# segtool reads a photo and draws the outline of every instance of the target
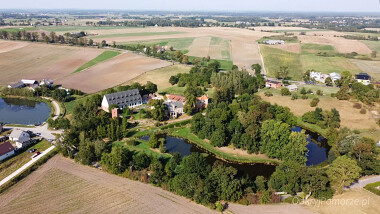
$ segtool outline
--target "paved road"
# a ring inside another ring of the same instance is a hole
[[[345,188],[347,189],[362,188],[363,188],[368,184],[376,182],[379,182],[380,180],[380,176],[370,176],[372,177],[368,177],[360,179],[359,181],[354,183],[349,187]]]
[[[30,166],[34,164],[35,162],[44,156],[56,147],[53,145],[44,151],[38,156],[34,158],[30,161],[24,165],[8,176],[2,180],[0,182],[0,186],[1,186],[11,180],[16,176],[26,169]]]

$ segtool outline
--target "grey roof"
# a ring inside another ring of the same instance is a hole
[[[21,88],[25,87],[25,84],[22,82],[20,81],[13,84],[10,84],[10,87],[13,88]]]
[[[109,105],[111,105],[115,104],[122,108],[123,108],[130,105],[130,104],[134,105],[136,103],[140,103],[142,102],[142,98],[138,90],[139,89],[131,89],[133,90],[129,90],[115,93],[105,95],[105,99],[106,98]]]

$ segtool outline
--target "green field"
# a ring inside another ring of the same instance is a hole
[[[166,32],[148,32],[134,33],[130,33],[114,34],[110,34],[104,35],[92,36],[88,38],[99,39],[105,38],[120,37],[126,37],[143,36],[153,36],[164,35],[168,35],[181,34],[182,32],[173,31],[170,31]]]
[[[127,148],[131,151],[138,152],[145,152],[146,154],[151,155],[158,158],[161,154],[164,158],[170,158],[171,156],[171,155],[167,153],[163,154],[159,153],[157,149],[157,151],[152,150],[150,147],[148,142],[143,140],[138,140],[136,146],[128,145],[124,142],[118,141],[119,142],[114,142],[113,145],[117,145],[126,147]]]
[[[169,39],[157,40],[143,41],[137,42],[119,43],[116,44],[120,45],[135,45],[140,44],[148,46],[158,45],[163,46],[167,46],[172,47],[176,50],[188,50],[189,47],[193,42],[195,38],[194,37],[191,37],[187,38],[177,38]]]
[[[80,67],[76,70],[73,72],[75,73],[79,72],[85,69],[95,65],[101,62],[105,61],[114,57],[120,54],[120,52],[114,51],[104,51],[104,52]]]
[[[261,45],[260,48],[261,48],[261,52],[263,56],[265,65],[267,71],[267,75],[270,77],[275,77],[274,73],[279,70],[281,66],[285,66],[289,68],[289,75],[292,79],[293,80],[298,80],[302,79],[303,72],[300,59],[300,55],[295,53],[289,52],[275,48],[270,47],[265,45]]]
[[[231,70],[233,65],[233,61],[229,60],[223,60],[211,59],[211,63],[212,61],[216,61],[220,62],[221,66],[220,69],[223,70]],[[189,56],[189,60],[191,63],[194,59],[198,58],[200,62],[202,59],[203,58],[199,57]]]
[[[211,52],[214,48],[218,50],[219,48],[221,51],[222,59],[227,60],[231,60],[230,47],[230,40],[221,38],[219,37],[212,37],[211,39],[210,46]]]
[[[25,164],[30,161],[33,154],[28,152],[29,151],[25,151],[20,154],[13,156],[9,159],[5,160],[4,162],[0,162],[0,180],[4,179],[6,177],[11,174]],[[51,146],[50,142],[46,141],[47,140],[42,140],[42,141],[34,145],[28,149],[28,150],[32,148],[36,149],[41,152],[45,150]]]
[[[368,46],[372,51],[377,51],[379,55],[380,53],[380,41],[373,41],[364,40],[360,41],[362,42]]]
[[[26,31],[36,30],[36,28],[32,27],[17,27],[13,28],[6,28],[0,29],[0,31],[6,31],[10,33],[21,31],[25,30]]]
[[[162,90],[161,90],[157,93],[162,94],[173,94],[180,95],[184,96],[185,94],[186,87],[185,87],[171,86],[173,87],[166,88]]]
[[[289,69],[289,75],[292,80],[301,80],[303,73],[308,70],[314,70],[318,72],[326,73],[330,73],[334,72],[341,73],[348,70],[354,73],[362,72],[359,68],[347,58],[339,56],[337,56],[337,53],[333,47],[329,45],[307,44],[302,44],[301,49],[301,54],[294,53],[264,45],[261,45],[261,50],[269,77],[274,77],[274,72],[280,69],[280,66],[287,66]],[[327,56],[318,55],[318,53],[326,53]]]

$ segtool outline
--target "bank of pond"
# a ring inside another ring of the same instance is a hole
[[[7,124],[13,124],[28,125],[41,124],[46,121],[49,117],[52,110],[48,104],[42,101],[24,98],[18,98],[0,97],[0,122]]]
[[[227,166],[232,166],[238,170],[239,175],[248,176],[251,178],[254,178],[258,176],[263,176],[269,178],[276,168],[276,165],[268,163],[245,163],[233,162],[222,159],[216,156],[205,149],[201,148],[197,144],[187,140],[180,138],[167,135],[165,144],[166,148],[169,153],[173,153],[178,152],[182,157],[182,158],[196,152],[199,153],[207,153],[206,162],[211,165],[216,161],[221,161]],[[307,138],[308,143],[307,148],[309,150],[307,154],[307,159],[306,166],[313,166],[318,165],[326,161],[329,149],[326,139],[319,135],[306,130]],[[292,131],[296,132],[300,132],[303,130],[299,127],[293,127]],[[141,140],[148,141],[151,136],[145,136],[140,138]]]

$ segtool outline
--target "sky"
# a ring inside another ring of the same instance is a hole
[[[0,0],[0,9],[106,9],[129,10],[181,11],[226,11],[230,12],[249,11],[307,11],[358,12],[380,12],[380,0],[65,0],[61,1],[53,0]]]

